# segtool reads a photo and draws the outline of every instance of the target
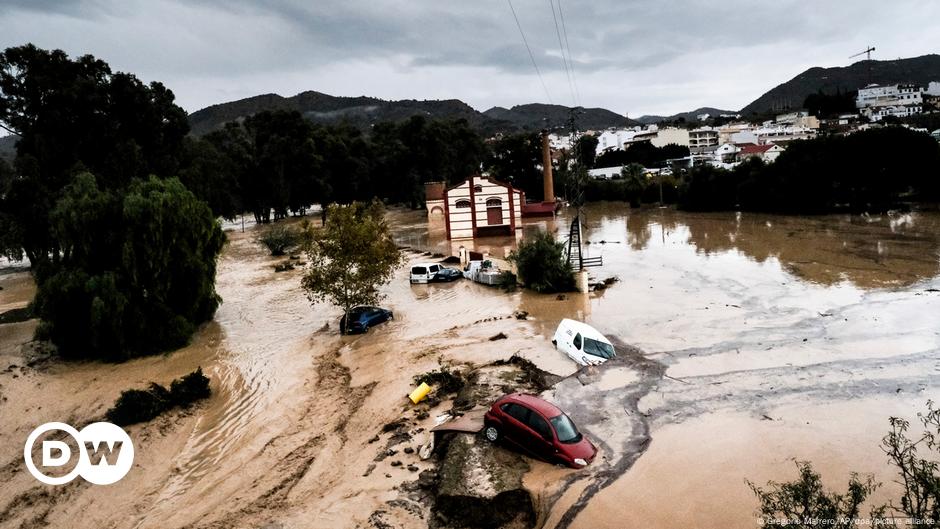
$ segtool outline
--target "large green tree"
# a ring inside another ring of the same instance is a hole
[[[211,318],[220,301],[214,287],[216,260],[225,239],[221,228],[207,205],[198,199],[175,178],[134,180],[126,190],[116,191],[101,187],[91,173],[81,173],[66,188],[50,215],[52,235],[59,241],[61,257],[55,271],[39,283],[34,308],[42,323],[37,334],[53,341],[64,356],[105,358],[116,360],[183,346],[199,324]]]
[[[302,285],[312,302],[329,302],[343,309],[346,316],[354,306],[374,304],[381,298],[380,287],[389,281],[395,269],[402,261],[402,255],[392,238],[381,204],[377,202],[366,204],[354,202],[348,205],[330,205],[325,226],[313,233],[307,251],[309,266],[302,280]]]
[[[42,273],[61,258],[62,244],[51,230],[50,215],[64,188],[81,169],[95,173],[100,188],[109,190],[125,188],[132,179],[150,175],[169,176],[176,173],[184,137],[188,131],[186,113],[174,103],[173,93],[157,82],[146,85],[130,74],[113,72],[106,63],[89,55],[71,59],[62,50],[46,51],[29,44],[0,52],[0,127],[20,136],[16,148],[16,177],[8,190],[0,212],[14,224],[13,236],[5,238],[3,252],[8,255],[29,257],[36,273]]]

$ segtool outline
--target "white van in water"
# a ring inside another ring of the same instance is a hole
[[[437,263],[418,263],[412,266],[410,274],[410,283],[414,284],[419,283],[423,284],[431,281],[443,267]]]
[[[563,319],[558,326],[552,341],[556,348],[562,351],[578,364],[584,366],[601,364],[617,355],[611,342],[594,328],[584,323],[569,319]]]

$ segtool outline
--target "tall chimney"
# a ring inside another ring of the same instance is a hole
[[[552,161],[549,139],[549,133],[547,129],[542,129],[543,172],[543,185],[544,195],[543,202],[555,202],[553,186]]]

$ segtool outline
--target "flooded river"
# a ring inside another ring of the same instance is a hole
[[[115,365],[38,360],[30,339],[36,321],[0,325],[0,482],[0,527],[73,527],[77,518],[90,526],[130,528],[203,527],[424,527],[419,508],[395,491],[403,485],[431,464],[400,453],[386,459],[383,425],[412,412],[405,398],[414,374],[436,368],[439,361],[481,363],[520,354],[559,376],[573,375],[577,368],[548,342],[561,317],[583,319],[617,341],[642,350],[586,385],[570,377],[551,393],[602,446],[603,457],[583,473],[535,464],[525,482],[539,493],[544,527],[717,528],[756,527],[756,502],[745,481],[789,480],[796,475],[793,458],[812,460],[829,486],[844,487],[850,471],[870,472],[886,484],[879,494],[892,498],[892,474],[878,445],[891,415],[912,418],[937,391],[932,381],[940,369],[940,213],[924,213],[875,217],[846,216],[798,217],[726,213],[694,214],[665,209],[635,210],[615,203],[589,205],[584,226],[585,255],[603,257],[603,267],[590,269],[597,280],[616,275],[621,280],[606,290],[563,298],[522,292],[508,294],[469,282],[411,287],[403,266],[385,291],[396,320],[355,338],[336,336],[337,308],[309,303],[299,286],[301,270],[274,274],[274,263],[252,240],[256,231],[231,230],[219,267],[218,290],[224,301],[216,315],[183,350]],[[100,416],[122,389],[166,382],[201,365],[212,379],[213,396],[198,408],[130,428],[138,451],[134,470],[105,496],[82,482],[59,488],[40,487],[20,470],[22,441],[37,423],[55,420],[80,423]],[[516,237],[447,242],[441,223],[428,224],[423,212],[395,211],[388,214],[398,241],[412,248],[408,262],[427,260],[422,251],[455,254],[461,245],[503,257],[515,247]],[[23,307],[35,292],[26,272],[0,273],[0,311]],[[565,211],[556,219],[527,222],[524,232],[545,228],[565,235],[571,215]],[[412,420],[415,449],[434,424],[434,416]],[[526,322],[508,316],[518,309],[530,313]],[[510,338],[493,343],[489,338],[500,331]]]

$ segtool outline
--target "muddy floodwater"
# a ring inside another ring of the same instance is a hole
[[[447,242],[441,221],[428,222],[424,212],[392,210],[388,217],[409,259],[383,291],[396,319],[361,336],[339,337],[337,308],[309,303],[299,285],[302,269],[276,274],[272,267],[286,258],[269,258],[253,240],[259,228],[232,226],[219,266],[217,288],[224,301],[213,321],[203,326],[186,349],[120,364],[58,362],[31,340],[37,321],[0,324],[0,527],[247,528],[427,527],[427,508],[400,491],[432,464],[393,446],[383,426],[414,411],[405,398],[415,376],[444,362],[481,364],[518,354],[564,379],[544,395],[562,406],[601,449],[593,465],[577,472],[533,461],[524,483],[535,495],[540,526],[590,528],[757,528],[756,501],[745,482],[795,478],[794,459],[812,461],[829,487],[844,487],[851,471],[872,473],[884,484],[877,499],[895,499],[892,471],[878,445],[892,415],[911,418],[940,393],[934,381],[940,373],[940,213],[804,217],[725,213],[685,213],[667,209],[632,210],[620,203],[589,205],[583,232],[586,255],[603,257],[603,266],[589,269],[595,280],[619,277],[607,290],[563,296],[508,293],[465,281],[435,285],[408,285],[409,264],[432,259],[424,252],[456,254],[461,246],[503,257],[517,245],[516,237]],[[105,489],[79,481],[60,487],[40,486],[22,467],[22,443],[33,428],[48,420],[84,424],[100,417],[123,389],[167,382],[199,366],[212,378],[213,397],[195,408],[127,429],[136,443],[135,466],[124,480]],[[615,363],[585,372],[551,346],[551,335],[562,317],[584,320],[612,338],[622,353]],[[24,307],[36,291],[22,268],[0,271],[0,312]],[[557,219],[526,222],[524,233],[546,228],[565,238],[571,213],[563,211]],[[405,442],[418,449],[437,417],[416,418]],[[525,321],[511,316],[520,310],[530,314]],[[499,332],[509,338],[490,341]]]

